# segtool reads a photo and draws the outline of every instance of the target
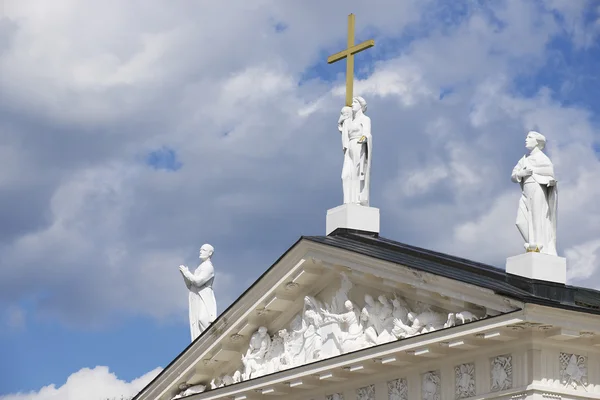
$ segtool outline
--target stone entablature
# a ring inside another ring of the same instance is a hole
[[[565,342],[566,331],[543,323],[518,322],[519,312],[510,319],[506,316],[493,318],[498,326],[493,332],[502,332],[503,337],[479,332],[482,321],[473,324],[473,329],[466,330],[450,337],[442,332],[435,332],[426,336],[438,336],[400,348],[414,348],[421,345],[420,350],[388,349],[392,343],[358,353],[341,356],[338,363],[333,359],[324,361],[331,365],[313,364],[313,368],[302,367],[301,372],[286,371],[189,397],[190,400],[199,400],[271,398],[322,400],[330,399],[359,400],[408,399],[431,400],[475,398],[496,399],[600,399],[600,347],[593,344],[600,343],[583,331]],[[389,357],[383,353],[395,354]]]

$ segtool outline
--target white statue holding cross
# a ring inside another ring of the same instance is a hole
[[[343,204],[356,204],[369,207],[370,180],[372,149],[371,120],[365,113],[367,108],[367,102],[360,96],[353,97],[353,87],[354,55],[361,51],[374,46],[374,40],[369,40],[354,46],[354,28],[355,18],[352,13],[348,17],[348,48],[327,58],[329,64],[343,59],[347,59],[346,72],[346,106],[342,110],[338,123],[338,129],[341,133],[344,156],[342,171]]]

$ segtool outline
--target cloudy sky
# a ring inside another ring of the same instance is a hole
[[[177,266],[197,264],[197,248],[206,241],[215,246],[217,304],[222,311],[301,235],[324,235],[326,210],[341,203],[341,152],[336,122],[344,97],[344,62],[327,66],[325,57],[344,48],[348,12],[356,13],[357,41],[374,38],[377,46],[357,56],[355,93],[366,97],[373,128],[372,205],[382,210],[381,236],[503,267],[505,258],[522,252],[522,242],[514,225],[519,188],[509,180],[512,167],[524,153],[524,135],[529,128],[545,133],[559,181],[559,253],[568,258],[570,284],[600,288],[600,146],[599,3],[581,0],[511,1],[443,0],[331,1],[231,0],[226,2],[147,0],[0,0],[0,371],[0,400],[86,400],[133,395],[188,345],[187,294]]]

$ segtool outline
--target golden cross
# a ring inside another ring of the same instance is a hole
[[[375,45],[374,40],[368,40],[354,46],[354,36],[355,18],[354,14],[348,14],[348,26],[347,49],[344,50],[328,57],[327,62],[330,64],[345,58],[347,59],[346,70],[346,106],[351,106],[353,97],[354,54],[369,48]]]

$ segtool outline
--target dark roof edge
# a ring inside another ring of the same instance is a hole
[[[363,251],[358,247],[351,249],[341,245],[340,240],[347,240],[357,242],[364,246],[382,249],[397,254],[406,254],[423,260],[445,265],[451,268],[455,268],[473,276],[478,275],[485,276],[500,284],[487,287],[496,294],[528,303],[590,314],[600,314],[600,291],[593,289],[585,288],[553,282],[533,279],[510,274],[503,269],[466,259],[409,245],[380,237],[366,236],[349,232],[339,232],[335,237],[327,236],[316,236],[306,237],[308,240],[348,251],[352,251],[370,257],[396,263],[383,256]],[[467,280],[462,280],[458,277],[452,277],[425,269],[416,265],[407,265],[412,268],[451,279],[478,285]]]
[[[380,237],[378,232],[374,232],[354,229],[344,228],[336,228],[334,231],[327,235],[328,236],[342,236],[345,234],[353,234],[369,236],[376,238]],[[309,238],[310,236],[306,237]]]

